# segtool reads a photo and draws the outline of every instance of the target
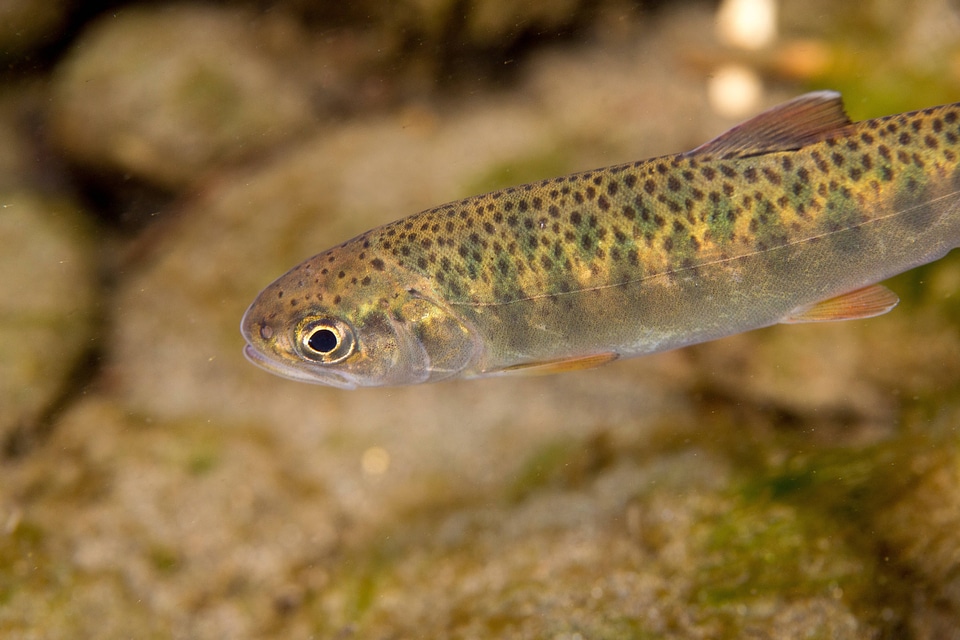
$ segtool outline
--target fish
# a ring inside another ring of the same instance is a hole
[[[960,244],[960,102],[853,123],[846,115],[840,93],[824,90],[805,94],[763,112],[690,151],[547,179],[454,201],[375,228],[310,258],[269,284],[246,310],[241,323],[246,358],[267,371],[294,380],[343,388],[402,385],[501,375],[535,375],[588,369],[622,358],[665,351],[779,323],[818,322],[868,318],[889,312],[899,298],[879,281],[942,257]]]

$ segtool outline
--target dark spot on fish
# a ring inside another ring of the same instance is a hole
[[[751,184],[756,182],[758,178],[756,170],[754,167],[747,167],[743,172],[744,178]]]
[[[906,132],[902,132],[898,140],[901,145],[908,145],[911,143],[912,139],[911,135]]]
[[[823,159],[821,155],[818,151],[812,151],[810,155],[819,171],[823,173],[829,173],[829,167]]]
[[[624,183],[628,188],[632,188],[636,185],[637,179],[636,175],[632,174],[627,174],[624,178]]]
[[[679,191],[681,187],[681,183],[675,176],[671,175],[667,181],[667,187],[670,191],[675,192]]]

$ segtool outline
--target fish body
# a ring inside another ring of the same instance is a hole
[[[853,123],[845,115],[839,93],[809,93],[765,112],[692,151],[539,181],[447,203],[375,229],[308,259],[268,286],[247,310],[242,322],[247,358],[270,371],[293,379],[342,387],[412,384],[446,379],[517,373],[544,373],[590,367],[618,358],[663,351],[777,323],[870,317],[891,310],[898,298],[876,282],[941,257],[960,244],[960,103]]]

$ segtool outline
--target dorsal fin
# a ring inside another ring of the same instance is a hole
[[[844,110],[841,95],[834,91],[818,91],[805,94],[769,109],[727,131],[710,141],[687,153],[688,156],[706,155],[718,159],[743,158],[773,152],[796,150],[805,145],[822,140],[839,129],[852,124]]]

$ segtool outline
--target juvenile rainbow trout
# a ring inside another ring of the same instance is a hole
[[[899,298],[876,282],[944,256],[960,242],[960,103],[851,124],[837,92],[810,93],[766,111],[692,151],[539,181],[442,205],[372,230],[301,263],[262,291],[241,320],[247,358],[269,371],[292,379],[341,387],[414,384],[456,378],[555,372],[592,367],[615,359],[667,350],[773,324],[866,318],[890,311]]]

